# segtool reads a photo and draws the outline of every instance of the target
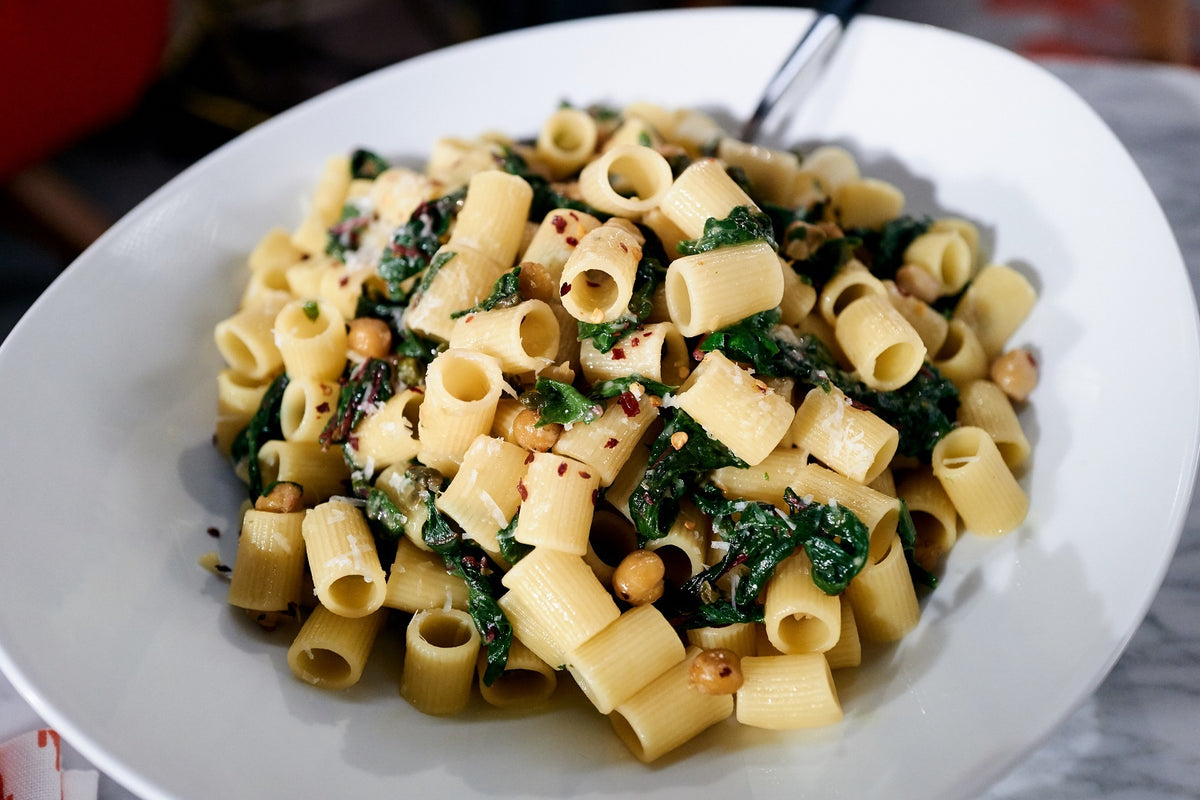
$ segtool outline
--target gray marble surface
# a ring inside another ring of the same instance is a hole
[[[1200,798],[1200,495],[1193,502],[1178,549],[1156,599],[1125,652],[1098,690],[1048,739],[981,797],[991,800],[1180,800]],[[1098,111],[1130,151],[1153,188],[1174,229],[1194,284],[1200,285],[1200,72],[1181,68],[1135,65],[1061,63],[1046,64]],[[43,724],[10,684],[0,675],[0,741]],[[134,796],[106,776],[101,776],[99,800],[137,800]],[[89,765],[66,744],[66,766],[84,769]]]

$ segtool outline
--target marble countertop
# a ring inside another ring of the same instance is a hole
[[[1200,797],[1200,493],[1191,506],[1179,546],[1154,603],[1120,659],[1100,686],[1052,736],[982,796],[985,800],[1182,800]],[[1194,285],[1200,282],[1200,71],[1149,65],[1049,62],[1045,65],[1093,105],[1129,150],[1161,202],[1177,238]],[[45,724],[0,675],[0,741]],[[99,800],[136,800],[135,796],[106,776],[100,776]],[[66,767],[87,768],[88,763],[64,742]]]

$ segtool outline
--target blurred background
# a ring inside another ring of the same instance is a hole
[[[0,153],[0,341],[28,306],[72,260],[116,219],[197,159],[254,125],[314,95],[363,74],[429,50],[512,29],[601,14],[732,3],[613,0],[123,0],[109,4],[83,0],[0,0]],[[1036,58],[1079,58],[1200,63],[1200,0],[873,0],[869,13],[955,29]],[[814,3],[756,3],[762,5],[811,7]]]

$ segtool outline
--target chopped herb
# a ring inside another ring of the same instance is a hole
[[[386,160],[370,150],[360,148],[353,151],[350,158],[350,169],[352,178],[373,180],[390,167]]]
[[[756,241],[765,241],[773,247],[776,246],[772,222],[768,216],[759,210],[746,206],[736,206],[725,219],[720,220],[710,217],[705,221],[703,234],[697,239],[681,241],[678,245],[678,252],[683,255],[694,255],[710,251],[719,247],[738,245]]]
[[[664,407],[660,413],[665,425],[651,445],[648,464],[645,474],[629,499],[629,509],[640,543],[661,538],[669,532],[679,512],[681,500],[698,485],[705,474],[712,470],[727,466],[746,467],[745,463],[719,442],[709,437],[700,424],[678,407]],[[675,448],[673,441],[683,440],[675,437],[680,431],[687,436],[683,447]]]
[[[611,322],[593,323],[578,321],[577,326],[579,340],[590,339],[593,345],[599,352],[604,353],[611,351],[618,341],[643,322],[650,314],[653,308],[653,296],[656,289],[665,279],[666,269],[657,257],[644,255],[637,266],[632,294],[627,308],[627,312]]]
[[[313,301],[308,301],[302,304],[302,310],[307,319],[315,322],[319,316],[319,308],[317,302]]]
[[[489,311],[495,308],[508,308],[519,304],[523,299],[520,293],[520,283],[519,279],[521,268],[520,264],[496,280],[488,296],[479,303],[472,307],[451,313],[451,318],[458,318],[473,313],[479,313]]]
[[[262,494],[263,488],[261,470],[258,461],[258,452],[262,445],[271,440],[282,438],[280,415],[283,394],[289,382],[286,373],[282,373],[274,379],[265,392],[258,408],[248,424],[234,439],[231,444],[231,456],[235,462],[247,461],[247,467],[250,499],[255,500]]]
[[[468,610],[486,648],[486,665],[483,680],[489,687],[504,672],[513,636],[512,626],[496,600],[502,593],[499,571],[491,568],[489,556],[477,545],[465,539],[453,529],[436,505],[436,495],[430,490],[425,496],[425,503],[428,514],[422,537],[432,550],[442,557],[448,571],[463,578],[468,585]]]
[[[392,381],[392,365],[386,360],[371,358],[357,365],[349,366],[341,380],[342,386],[336,411],[330,418],[325,428],[317,440],[323,445],[347,443],[352,431],[362,418],[390,398],[394,391]]]
[[[444,242],[451,225],[456,218],[467,192],[464,187],[436,199],[421,204],[412,214],[409,221],[395,231],[380,260],[378,274],[385,282],[389,299],[396,301],[406,301],[411,293],[410,279],[426,270],[434,255]]]
[[[637,141],[639,145],[646,147],[653,147],[653,142],[652,138],[647,131],[643,130],[638,133]]]

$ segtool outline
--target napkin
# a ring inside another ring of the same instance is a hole
[[[0,800],[95,800],[98,792],[98,774],[93,770],[63,770],[62,765],[62,746],[59,734],[51,729],[41,729],[18,736],[0,745]]]

